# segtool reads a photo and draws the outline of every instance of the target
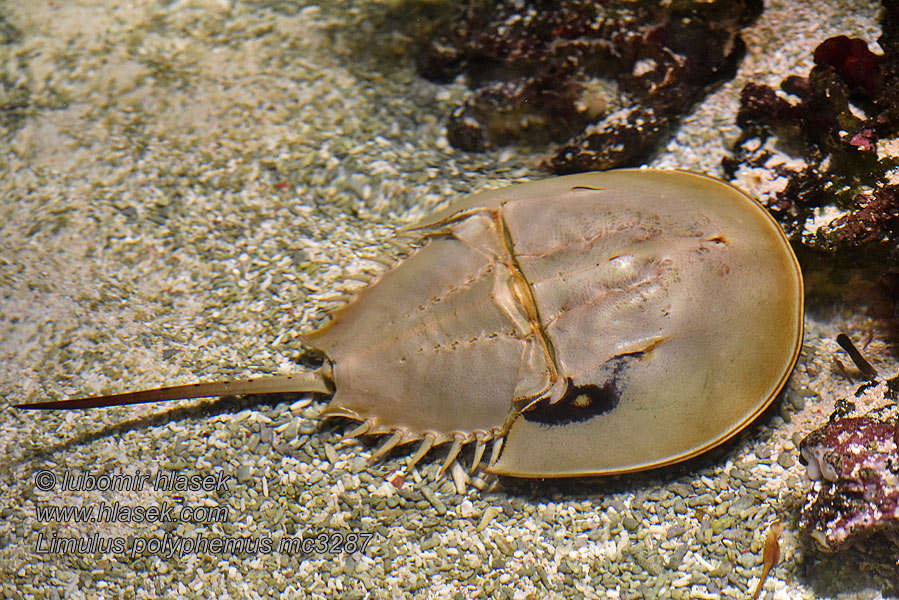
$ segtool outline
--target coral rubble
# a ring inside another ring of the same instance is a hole
[[[882,33],[878,40],[882,53],[872,51],[864,40],[838,36],[820,42],[814,53],[815,66],[806,77],[790,76],[783,80],[778,91],[764,84],[749,84],[743,89],[737,122],[743,131],[734,148],[734,156],[725,160],[724,167],[732,178],[741,170],[756,170],[756,175],[771,179],[771,188],[760,190],[761,199],[795,242],[805,247],[809,255],[837,255],[847,263],[864,256],[870,264],[895,265],[899,258],[899,190],[897,172],[899,165],[899,1],[883,0]]]
[[[681,0],[676,2],[568,0],[552,3],[541,0],[484,0],[468,3],[418,54],[419,72],[432,80],[447,81],[464,72],[475,91],[449,118],[447,136],[453,146],[473,152],[507,144],[564,143],[544,165],[559,174],[635,164],[648,155],[669,133],[673,124],[704,92],[709,85],[731,75],[743,49],[739,29],[762,11],[759,0]]]
[[[800,445],[802,460],[813,483],[800,516],[800,526],[807,530],[823,550],[836,551],[846,548],[875,532],[882,531],[899,545],[899,420],[894,397],[892,402],[862,416],[847,416],[841,411],[834,412],[829,423],[807,436]],[[878,386],[890,397],[895,395],[896,383],[896,379]]]

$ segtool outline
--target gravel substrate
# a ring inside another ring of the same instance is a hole
[[[466,90],[461,82],[440,87],[417,78],[410,54],[416,2],[399,0],[303,2],[198,0],[163,3],[116,0],[95,3],[10,0],[0,7],[0,389],[7,404],[304,369],[313,363],[296,336],[323,321],[329,294],[361,284],[347,278],[377,269],[389,233],[463,194],[538,177],[539,152],[516,149],[467,156],[448,147],[441,123]],[[826,420],[834,401],[858,387],[835,366],[837,331],[853,334],[882,373],[896,374],[880,325],[855,311],[817,307],[808,318],[803,355],[784,395],[762,419],[727,446],[678,467],[628,477],[538,482],[467,476],[460,467],[437,479],[445,449],[434,450],[399,489],[387,480],[409,457],[402,448],[372,466],[367,460],[377,440],[339,441],[346,424],[316,420],[327,398],[304,396],[189,401],[66,413],[0,412],[0,596],[7,598],[676,598],[748,597],[761,575],[762,549],[769,524],[783,519],[782,559],[765,585],[764,598],[897,598],[896,549],[876,542],[834,557],[820,555],[796,530],[794,520],[808,484],[796,448],[800,438]],[[738,134],[733,122],[739,89],[750,79],[774,85],[789,73],[806,74],[814,45],[831,34],[877,37],[877,2],[779,0],[744,34],[750,50],[736,79],[713,91],[652,165],[717,173],[728,142]],[[48,507],[112,507],[223,508],[222,522],[154,522],[150,514],[78,522],[72,515],[50,519],[37,513]],[[66,490],[62,478],[87,472],[96,480],[73,479],[69,487],[101,487],[125,474],[201,476],[227,482],[209,489]],[[314,549],[283,545],[320,533],[330,536]],[[82,547],[51,546],[58,537],[80,540]]]

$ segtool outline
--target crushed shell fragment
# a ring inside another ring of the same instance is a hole
[[[323,351],[329,359],[319,372],[222,383],[198,384],[78,400],[19,405],[24,408],[79,408],[227,394],[307,391],[334,392],[323,416],[342,416],[362,421],[350,435],[385,434],[385,442],[375,455],[384,455],[397,445],[423,439],[409,466],[421,459],[433,445],[453,442],[441,472],[450,467],[464,443],[476,442],[476,465],[489,441],[495,441],[489,471],[516,477],[550,477],[622,473],[666,465],[695,456],[726,441],[758,416],[781,390],[798,356],[802,338],[803,286],[798,263],[782,231],[762,207],[735,187],[709,177],[681,171],[619,170],[554,178],[472,195],[405,232],[398,239],[410,238],[409,255],[351,298],[323,328],[302,337],[304,342]]]

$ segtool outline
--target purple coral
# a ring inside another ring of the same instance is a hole
[[[815,64],[832,66],[844,80],[858,88],[862,88],[867,95],[874,96],[880,91],[881,79],[880,69],[883,56],[875,54],[869,50],[867,44],[864,40],[841,35],[826,40],[817,47],[814,53]]]
[[[883,420],[870,416],[834,418],[828,424],[809,435],[801,444],[800,449],[803,460],[808,466],[808,475],[814,482],[800,516],[800,525],[808,530],[822,549],[829,551],[841,550],[876,531],[882,531],[899,543],[899,429],[895,420]]]

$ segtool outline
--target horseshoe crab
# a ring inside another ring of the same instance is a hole
[[[388,437],[374,455],[378,457],[399,444],[422,440],[409,469],[435,445],[452,442],[444,469],[455,459],[463,444],[476,442],[474,467],[480,463],[487,443],[495,439],[489,472],[516,477],[554,477],[622,473],[662,466],[686,459],[725,442],[758,416],[780,391],[796,362],[802,339],[803,287],[799,266],[783,233],[764,209],[738,189],[709,177],[681,171],[622,170],[565,176],[474,194],[404,232],[416,238],[409,255],[334,312],[327,325],[303,337],[303,341],[327,354],[325,366],[313,373],[171,387],[91,398],[17,405],[21,408],[81,408],[233,394],[311,391],[334,393],[322,416],[344,416],[362,422],[350,435],[381,434]]]

